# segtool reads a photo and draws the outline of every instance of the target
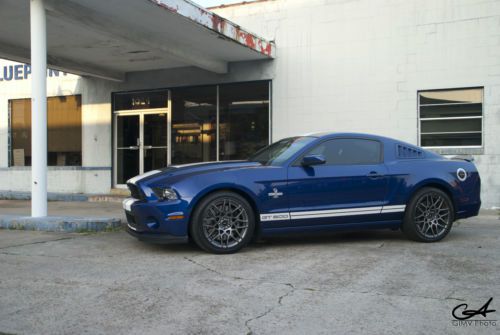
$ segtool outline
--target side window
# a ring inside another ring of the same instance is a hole
[[[375,140],[359,139],[333,139],[320,144],[309,152],[308,154],[320,154],[324,156],[326,160],[326,165],[339,165],[372,164],[377,164],[381,162],[381,143]]]

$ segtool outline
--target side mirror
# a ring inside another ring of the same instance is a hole
[[[325,164],[326,162],[326,160],[324,156],[319,154],[315,155],[310,155],[304,156],[301,162],[301,165],[304,166],[311,166]]]

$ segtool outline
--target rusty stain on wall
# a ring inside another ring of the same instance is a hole
[[[228,20],[195,4],[182,0],[148,0],[153,3],[176,14],[181,15],[211,30],[216,32],[233,41],[245,46],[270,58],[274,57],[275,46],[273,42],[270,42],[243,29],[239,26]]]

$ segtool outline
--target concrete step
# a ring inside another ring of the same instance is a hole
[[[110,194],[112,195],[119,196],[129,197],[130,195],[130,191],[128,189],[118,188],[113,188],[110,190]]]
[[[120,203],[126,198],[131,195],[125,195],[105,194],[97,194],[95,195],[88,195],[88,202],[111,202]]]
[[[71,232],[110,231],[120,229],[122,225],[120,218],[106,217],[83,217],[61,216],[50,216],[35,218],[27,216],[9,215],[0,215],[0,228],[4,229],[23,230]]]

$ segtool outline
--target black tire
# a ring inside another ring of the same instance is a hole
[[[255,215],[251,206],[243,197],[233,192],[223,191],[210,194],[199,202],[194,211],[190,226],[190,234],[194,242],[205,251],[217,254],[228,254],[237,252],[249,243],[252,238],[255,228]]]
[[[406,208],[402,229],[404,233],[409,239],[421,242],[435,242],[441,240],[450,232],[454,219],[454,210],[452,201],[446,193],[439,189],[431,187],[426,187],[419,190],[413,195]]]

